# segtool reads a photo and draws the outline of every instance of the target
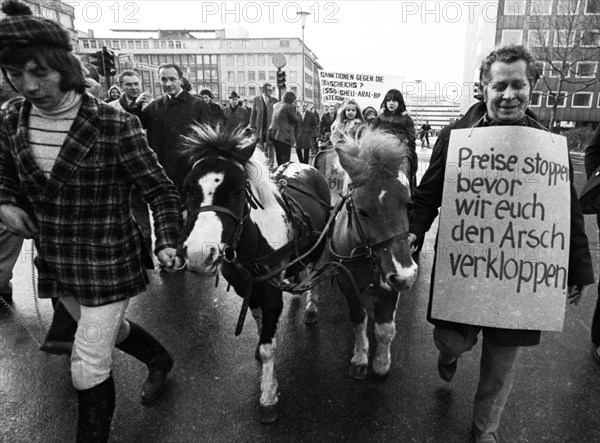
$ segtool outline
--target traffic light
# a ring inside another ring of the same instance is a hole
[[[104,68],[104,77],[111,76],[116,76],[115,61],[114,52],[103,48],[102,54],[103,58]]]
[[[278,71],[277,74],[277,85],[279,89],[285,89],[286,87],[286,73],[283,71]]]
[[[92,54],[89,54],[89,58],[90,64],[96,68],[98,74],[103,75],[104,75],[104,66],[103,53],[102,51],[98,51]]]

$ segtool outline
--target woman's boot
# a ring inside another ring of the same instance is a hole
[[[147,403],[156,399],[163,391],[167,383],[167,376],[174,364],[172,357],[164,347],[149,333],[132,321],[128,321],[130,325],[130,333],[125,339],[115,346],[124,352],[133,356],[147,365],[149,373],[147,378],[142,387],[141,399],[142,403]]]
[[[67,354],[71,354],[74,338],[78,325],[76,320],[69,313],[59,299],[55,305],[53,298],[54,310],[53,319],[43,344],[41,345],[40,350],[49,353],[60,355]]]
[[[103,382],[89,389],[83,390],[77,390],[78,402],[77,443],[105,443],[108,441],[113,413],[115,406],[115,388],[112,373],[109,378]]]

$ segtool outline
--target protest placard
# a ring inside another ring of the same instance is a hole
[[[326,71],[320,71],[319,76],[322,98],[322,102],[327,105],[328,104],[340,103],[348,99],[355,99],[362,109],[369,106],[379,109],[386,92],[390,89],[402,90],[403,76],[362,73],[346,73]]]
[[[453,130],[449,142],[433,284],[432,318],[470,324],[503,328],[560,331],[563,325],[567,287],[570,232],[570,199],[569,166],[567,145],[565,137],[527,127],[504,126]]]

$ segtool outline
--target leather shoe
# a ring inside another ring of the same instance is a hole
[[[438,359],[437,368],[438,366],[438,372],[442,380],[449,382],[452,380],[457,369],[458,358],[454,358],[450,363],[442,363],[442,355],[440,352]]]
[[[481,432],[473,423],[471,434],[471,443],[499,443],[500,441],[499,437],[497,432]]]

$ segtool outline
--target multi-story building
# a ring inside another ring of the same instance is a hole
[[[73,6],[57,1],[20,0],[29,7],[35,16],[42,16],[57,21],[70,31],[75,51],[77,51],[77,33],[74,26],[74,20],[75,14]],[[6,81],[3,75],[0,75],[0,101],[4,101],[14,95],[14,91]],[[3,19],[5,14],[0,11],[0,20]]]
[[[240,27],[234,29],[196,30],[114,30],[101,37],[96,37],[93,32],[79,33],[80,51],[83,59],[105,46],[117,54],[117,71],[136,68],[141,74],[144,88],[156,96],[161,94],[156,68],[163,63],[174,63],[180,65],[191,84],[194,92],[207,88],[212,90],[216,101],[226,101],[231,91],[235,91],[243,98],[251,99],[260,94],[260,87],[267,82],[277,85],[277,69],[273,63],[273,55],[284,54],[287,64],[282,69],[286,74],[287,89],[295,92],[299,99],[318,106],[321,100],[317,72],[321,68],[314,53],[298,38],[250,38],[247,31]]]
[[[454,101],[443,99],[433,99],[429,98],[425,99],[413,98],[407,95],[406,102],[407,110],[414,122],[417,133],[423,124],[427,121],[432,128],[436,132],[457,119],[460,114],[460,103]]]
[[[465,81],[477,81],[478,72],[470,64],[469,59],[479,64],[483,57],[492,50],[489,43],[493,40],[495,47],[510,44],[525,44],[537,59],[542,61],[543,77],[536,86],[532,99],[531,107],[546,125],[550,124],[554,100],[558,97],[558,104],[554,126],[567,128],[571,127],[594,126],[600,121],[600,88],[598,67],[600,55],[600,0],[500,0],[496,2],[483,2],[485,4],[495,3],[497,14],[494,26],[487,26],[483,35],[479,36],[482,57],[478,57],[468,44],[465,56]],[[466,97],[463,102],[463,113],[470,98]],[[558,72],[564,65],[562,82]],[[555,97],[560,83],[561,95]],[[486,16],[482,14],[481,19],[486,20]]]

